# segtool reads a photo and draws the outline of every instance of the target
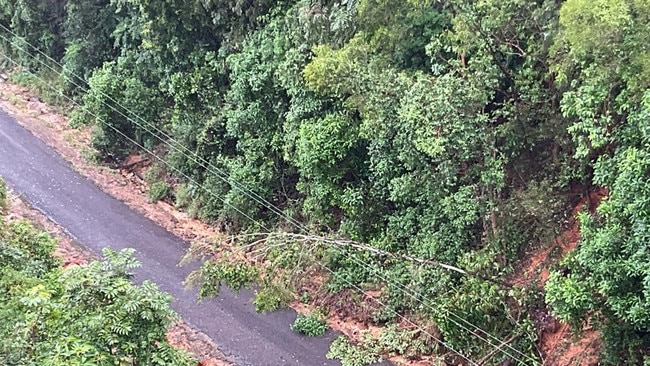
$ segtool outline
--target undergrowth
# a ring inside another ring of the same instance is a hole
[[[306,315],[298,313],[296,318],[294,322],[290,325],[291,329],[301,334],[311,337],[322,335],[326,332],[329,328],[325,319],[325,315],[319,311],[315,311],[310,314]]]

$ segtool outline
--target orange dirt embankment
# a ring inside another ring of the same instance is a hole
[[[534,315],[540,335],[539,347],[544,359],[544,366],[568,366],[597,365],[602,344],[599,333],[588,324],[584,326],[577,338],[568,325],[553,318],[548,309],[542,312]],[[560,258],[565,256],[577,247],[580,239],[579,223],[577,219],[578,214],[586,210],[593,214],[600,202],[608,196],[608,190],[599,188],[590,192],[577,203],[572,211],[568,227],[550,245],[535,250],[528,258],[515,272],[510,282],[513,285],[523,287],[537,286],[542,289],[550,274],[549,268]]]

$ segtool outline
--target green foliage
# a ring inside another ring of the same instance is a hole
[[[34,276],[38,277],[42,276],[58,267],[60,261],[50,255],[55,249],[56,244],[55,240],[45,232],[40,232],[34,228],[31,224],[23,221],[13,221],[6,223],[0,221],[0,239],[2,254],[2,263],[6,263],[7,267],[14,267],[20,270],[25,269]]]
[[[364,153],[360,145],[357,127],[352,119],[343,115],[327,115],[321,119],[304,121],[300,127],[299,136],[296,142],[295,161],[297,168],[302,180],[297,188],[308,196],[303,206],[304,212],[320,221],[330,222],[327,212],[332,206],[338,206],[348,213],[353,213],[356,205],[354,202],[345,202],[345,194],[348,190],[340,188],[346,180],[346,175],[354,174],[363,163],[361,159]]]
[[[153,203],[168,197],[171,192],[171,188],[168,183],[159,181],[152,184],[148,192],[148,197],[149,201]]]
[[[560,319],[570,322],[577,328],[589,319],[600,328],[605,344],[604,364],[641,364],[649,360],[650,306],[647,285],[650,275],[646,265],[648,258],[645,241],[648,218],[647,181],[649,176],[648,124],[650,113],[650,95],[647,91],[649,53],[642,45],[647,43],[650,8],[645,1],[599,1],[595,4],[579,0],[565,2],[560,13],[561,32],[558,38],[559,70],[567,88],[562,100],[562,113],[573,120],[568,130],[578,146],[577,155],[592,162],[594,183],[607,188],[610,195],[593,215],[585,212],[580,215],[581,242],[577,249],[562,260],[563,269],[552,272],[546,286],[546,299]]]
[[[72,123],[94,123],[96,127],[96,133],[93,137],[93,146],[104,156],[114,156],[120,158],[126,155],[137,147],[134,143],[142,147],[151,149],[155,143],[159,142],[156,138],[157,134],[155,129],[142,123],[141,117],[147,121],[159,119],[163,110],[163,101],[159,91],[151,86],[147,76],[143,79],[136,72],[136,64],[132,57],[125,56],[119,58],[117,62],[105,63],[103,67],[95,70],[88,82],[90,89],[83,97],[83,108],[75,111],[72,116]]]
[[[117,55],[117,50],[114,46],[115,40],[113,33],[117,25],[118,20],[116,16],[116,2],[108,0],[95,0],[91,1],[79,0],[66,0],[65,5],[65,17],[63,23],[63,35],[66,44],[65,53],[61,60],[64,66],[64,78],[71,79],[67,83],[69,89],[76,89],[75,85],[85,86],[94,69],[101,67],[104,62],[115,59]]]
[[[593,1],[571,0],[562,6],[560,14],[560,23],[563,28],[563,37],[575,55],[579,57],[584,57],[589,54],[598,58],[599,54],[593,55],[593,52],[605,51],[603,45],[620,42],[624,30],[631,25],[632,21],[630,12],[637,4],[641,5],[642,1],[624,1],[602,0]]]
[[[2,215],[6,214],[8,207],[9,202],[8,201],[8,194],[7,187],[5,183],[1,178],[0,181],[0,215]]]
[[[340,360],[343,366],[365,366],[380,361],[381,357],[376,350],[364,348],[350,343],[344,336],[340,336],[333,341],[327,354],[327,358]]]
[[[520,294],[506,291],[491,283],[474,279],[466,279],[454,291],[446,296],[445,300],[432,305],[433,317],[446,343],[455,349],[462,350],[475,358],[480,358],[485,356],[489,349],[496,347],[499,343],[494,339],[504,340],[508,339],[511,347],[522,353],[525,357],[511,350],[507,353],[522,360],[523,364],[528,364],[533,360],[540,361],[536,351],[535,345],[537,338],[533,324],[528,312],[532,307],[525,303],[525,297]],[[467,329],[474,328],[469,324],[482,324],[482,329],[490,329],[491,337],[485,337],[486,341],[479,341],[466,337]],[[508,302],[520,302],[515,306],[508,306]]]
[[[434,331],[430,329],[425,332],[419,329],[411,331],[399,329],[396,325],[390,325],[381,332],[376,342],[383,353],[387,353],[392,356],[395,355],[403,356],[409,359],[416,359],[424,355],[429,355],[438,350],[438,340],[434,339],[436,335]]]
[[[155,284],[145,280],[140,286],[130,286],[128,270],[139,265],[131,256],[133,251],[115,252],[104,249],[105,262],[94,262],[86,267],[74,267],[65,272],[62,279],[66,293],[65,299],[77,305],[77,309],[70,309],[69,313],[72,319],[81,319],[80,324],[88,324],[83,328],[86,335],[107,349],[118,347],[113,353],[117,359],[132,359],[136,362],[155,364],[191,364],[191,360],[186,355],[174,350],[164,341],[169,327],[177,317],[169,307],[170,296],[160,292]]]
[[[308,304],[310,300],[310,296],[308,292],[304,291],[300,296],[300,301],[304,304]]]
[[[433,38],[438,36],[449,24],[449,17],[447,13],[443,12],[424,1],[408,1],[364,0],[359,2],[358,9],[358,22],[363,24],[365,41],[374,53],[380,54],[401,68],[429,70],[431,66],[431,60],[426,53],[426,46]]]
[[[294,322],[290,325],[291,329],[301,334],[311,337],[323,335],[327,331],[329,327],[324,319],[324,315],[317,312],[307,315],[305,315],[298,313],[296,318]]]
[[[8,37],[9,41],[24,49],[27,53],[23,53],[2,40],[2,47],[11,55],[15,56],[27,66],[39,69],[38,62],[31,57],[38,53],[27,44],[36,45],[51,58],[60,59],[64,50],[61,25],[61,21],[64,16],[64,1],[34,1],[22,0],[14,1],[2,0],[0,4],[0,22],[3,26],[11,29],[15,36],[3,30],[0,34],[4,37]]]
[[[273,283],[264,283],[262,287],[255,292],[254,305],[257,312],[271,312],[287,305],[293,299],[289,290]]]
[[[77,266],[62,270],[59,261],[52,256],[56,243],[48,234],[37,230],[25,222],[14,221],[8,224],[0,223],[0,363],[8,365],[110,365],[133,363],[144,365],[190,365],[194,363],[188,355],[171,347],[166,340],[167,329],[177,317],[169,307],[170,296],[159,291],[153,283],[146,281],[140,286],[132,285],[129,271],[140,264],[132,258],[133,250],[118,251],[104,250],[105,261],[93,261],[86,266]]]
[[[46,103],[56,105],[65,105],[66,100],[57,89],[62,88],[62,84],[57,74],[54,73],[49,70],[40,71],[38,76],[34,75],[33,72],[21,69],[11,74],[10,78],[11,82],[28,88],[33,93],[37,95]],[[45,83],[41,81],[45,79]]]
[[[647,162],[650,154],[647,150],[629,146],[619,150],[611,160],[601,160],[596,172],[603,183],[611,182],[611,194],[608,200],[598,208],[598,217],[594,218],[586,214],[581,215],[581,246],[562,263],[570,273],[553,272],[547,286],[547,300],[558,317],[578,325],[590,318],[595,318],[602,322],[606,340],[614,342],[606,344],[609,360],[624,359],[633,365],[649,355],[647,340],[650,329],[649,299],[645,287],[638,285],[645,283],[650,276],[645,264],[648,260],[643,239],[648,234],[645,228],[647,217],[645,210],[648,204],[645,180],[650,176],[650,167]],[[629,345],[619,342],[621,338],[627,339]]]
[[[199,285],[199,298],[218,296],[222,283],[236,291],[249,287],[251,283],[254,283],[257,278],[259,272],[258,268],[242,262],[238,262],[220,261],[212,259],[204,262],[200,269],[191,274],[187,281],[191,285]]]
[[[346,249],[333,248],[327,249],[322,262],[329,267],[333,272],[331,277],[327,284],[328,291],[335,293],[343,289],[348,288],[356,284],[364,283],[371,279],[373,272],[372,272],[374,265],[370,263],[370,267],[360,266],[359,263],[365,263],[369,262],[370,255],[366,253],[362,253],[357,250],[351,249]]]
[[[330,353],[337,356],[332,358],[340,359],[343,363],[348,362],[352,364],[361,364],[365,365],[376,361],[371,360],[379,354],[391,357],[400,356],[410,359],[418,359],[425,355],[429,355],[440,350],[437,340],[441,337],[435,326],[426,326],[421,329],[411,330],[402,328],[395,323],[383,328],[377,337],[373,336],[370,331],[362,331],[359,335],[359,344],[355,345],[350,344],[344,337],[340,337],[331,345]],[[424,325],[428,322],[421,319],[417,322]]]
[[[190,184],[185,184],[178,186],[175,190],[174,194],[175,198],[175,204],[177,208],[187,208],[191,205],[193,201],[193,197],[196,193],[197,189]]]
[[[562,81],[571,84],[571,88],[563,95],[562,104],[563,114],[575,120],[569,129],[579,148],[579,156],[593,157],[611,144],[617,142],[617,133],[625,114],[635,109],[641,102],[642,97],[649,84],[650,69],[647,62],[650,58],[650,53],[641,47],[648,41],[650,10],[645,1],[599,1],[599,6],[594,6],[589,2],[575,0],[563,5],[559,20],[563,26],[557,45],[562,62],[557,65]]]

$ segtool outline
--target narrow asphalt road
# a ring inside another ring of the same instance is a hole
[[[322,337],[312,338],[299,336],[288,327],[296,315],[289,309],[266,314],[257,314],[251,304],[251,292],[236,294],[225,288],[218,298],[196,303],[196,290],[186,290],[181,283],[193,266],[179,267],[178,262],[184,254],[188,244],[122,203],[102,191],[89,180],[75,172],[59,155],[6,114],[0,110],[0,175],[14,191],[24,196],[32,205],[66,230],[72,237],[95,253],[101,253],[101,248],[110,247],[117,250],[130,247],[136,249],[136,257],[143,265],[136,273],[136,280],[151,279],[163,290],[175,297],[172,306],[187,323],[211,337],[228,357],[238,365],[303,365],[307,366],[326,365],[339,365],[337,361],[327,360],[325,356],[330,342],[336,336],[332,331]]]

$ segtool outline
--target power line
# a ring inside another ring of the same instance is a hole
[[[308,229],[298,221],[289,216],[280,209],[240,183],[232,179],[225,173],[203,158],[192,152],[165,132],[122,105],[111,97],[100,91],[101,95],[113,102],[148,126],[144,126],[106,102],[102,102],[111,109],[139,127],[150,133],[152,128],[166,139],[152,133],[152,135],[160,141],[207,170],[242,193],[273,212],[301,231],[309,233]],[[470,333],[506,355],[523,364],[521,360],[502,349],[507,348],[526,358],[534,363],[538,362],[510,345],[505,343],[498,338],[449,310],[445,309],[448,315],[454,316],[464,323],[476,329],[471,330],[451,318],[447,318],[458,327]],[[391,284],[416,301],[432,310],[435,310],[427,304],[423,296],[393,283],[382,276],[381,272],[352,257],[355,262],[364,268],[373,272],[385,282]],[[73,84],[85,91],[86,89],[39,59],[36,60]],[[220,197],[216,197],[226,205],[230,206],[254,223],[260,223],[230,204]],[[63,65],[50,57],[31,44],[24,42],[63,69]],[[202,186],[176,168],[172,168],[205,190]],[[493,344],[490,340],[475,332],[475,330],[500,343],[497,345]],[[156,156],[158,160],[171,167],[166,161]],[[2,28],[16,36],[13,32],[0,24]],[[13,45],[28,55],[27,51],[20,47]],[[84,80],[73,73],[69,73],[80,80]],[[100,120],[100,121],[113,129],[114,127]],[[326,242],[328,238],[319,238]],[[0,35],[0,37],[8,41],[5,37]]]

